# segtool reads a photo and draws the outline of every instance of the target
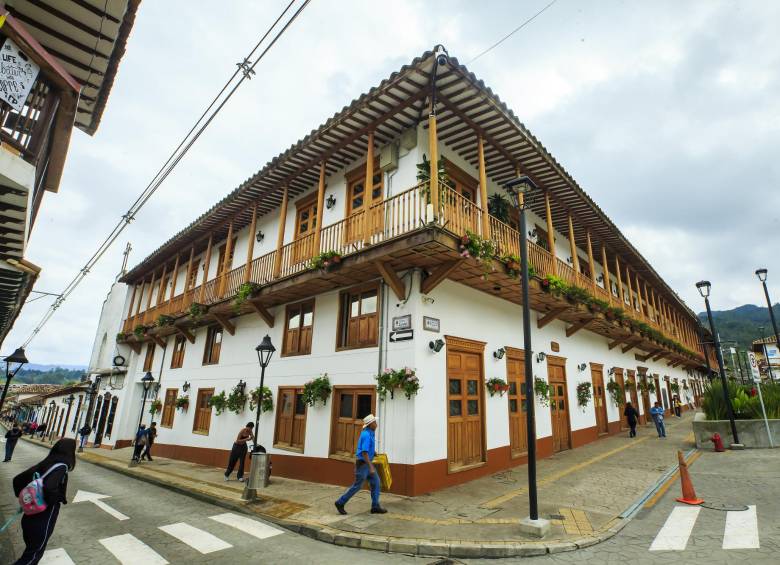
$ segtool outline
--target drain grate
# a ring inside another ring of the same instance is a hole
[[[448,558],[443,558],[429,563],[428,565],[463,565],[463,562],[456,560],[455,560]]]
[[[549,519],[554,520],[564,520],[565,518],[563,515],[559,514],[550,514],[549,517]]]

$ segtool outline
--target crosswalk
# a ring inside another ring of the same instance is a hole
[[[97,540],[121,565],[166,565],[170,562],[146,543],[129,532]],[[159,530],[183,543],[201,554],[205,555],[229,549],[234,546],[210,532],[184,522],[178,522],[158,527]],[[231,513],[225,513],[208,517],[212,521],[232,528],[261,540],[282,534],[282,530],[245,516]],[[64,548],[48,549],[39,563],[43,565],[76,565]]]
[[[694,533],[702,508],[698,506],[677,506],[672,509],[667,519],[653,540],[649,548],[650,551],[684,551]],[[745,511],[726,511],[722,545],[722,550],[745,549],[756,549],[760,548],[756,505],[749,505]]]

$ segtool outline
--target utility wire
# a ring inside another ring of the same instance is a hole
[[[553,0],[544,7],[522,23],[508,34],[492,45],[464,64],[467,65],[475,61],[498,46],[510,37],[530,23],[554,4],[558,1],[557,0]]]
[[[256,66],[312,0],[305,0],[252,63],[250,59],[297,0],[291,0],[285,9],[264,34],[252,50],[237,66],[235,71],[156,174],[94,253],[49,308],[22,346],[26,348],[38,334],[48,321],[87,275],[144,206],[230,99],[242,83],[254,75]],[[212,112],[208,115],[239,73],[242,75]]]

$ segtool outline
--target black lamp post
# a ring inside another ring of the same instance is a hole
[[[139,418],[139,422],[137,428],[140,428],[143,416],[145,405],[147,399],[147,395],[154,381],[154,378],[151,372],[147,372],[141,380],[141,382],[143,385],[143,398],[140,411]]]
[[[769,376],[771,382],[774,382],[774,377],[772,369],[770,360],[769,359],[768,350],[766,346],[765,339],[766,338],[765,333],[765,326],[760,326],[759,330],[761,334],[761,338],[764,355],[767,365],[768,376]]]
[[[704,354],[705,361],[707,369],[707,378],[709,382],[712,382],[713,376],[707,349],[708,342],[704,342],[704,333],[700,322],[697,321],[696,327],[700,343],[701,343]]]
[[[56,423],[56,404],[54,400],[50,400],[49,407],[50,408],[49,412],[48,427],[48,438],[50,441],[54,430],[54,427]]]
[[[67,432],[67,426],[73,402],[75,397],[72,393],[66,398],[62,401],[68,406],[67,412],[65,416],[61,437],[65,436]]]
[[[528,176],[521,176],[506,183],[505,188],[512,202],[519,212],[519,240],[521,263],[521,280],[524,348],[524,373],[526,396],[526,413],[529,505],[529,518],[535,521],[539,519],[538,510],[536,469],[535,401],[533,383],[533,368],[529,298],[529,275],[525,196],[533,190],[538,190],[537,186]]]
[[[767,269],[763,268],[755,271],[755,273],[762,283],[763,288],[767,303],[771,322],[775,336],[775,341],[779,352],[780,352],[780,335],[774,314],[766,283],[767,275]],[[769,360],[767,357],[767,361],[769,364]]]
[[[735,422],[733,410],[729,394],[720,342],[713,318],[709,300],[711,285],[709,281],[699,281],[696,286],[705,301],[710,328],[713,338],[716,355],[718,363],[724,398],[730,423],[731,429],[735,444],[739,444],[738,435]]]
[[[259,364],[261,368],[261,373],[259,395],[257,403],[255,428],[254,429],[255,439],[253,452],[259,452],[259,422],[261,411],[263,392],[265,371],[270,362],[272,356],[275,351],[275,349],[268,334],[266,335],[261,342],[255,349],[257,353]]]
[[[88,425],[92,414],[94,400],[99,384],[99,376],[95,381],[91,382],[86,392],[88,399],[87,407],[84,413],[85,417],[84,425]],[[79,443],[78,452],[83,452],[83,443],[87,440],[83,439]],[[79,424],[77,427],[77,433],[80,434],[83,427],[79,420]]]
[[[0,412],[2,412],[2,408],[4,403],[11,380],[12,380],[24,364],[28,363],[25,353],[23,348],[17,348],[13,353],[5,358],[6,366],[6,382],[0,397]],[[11,371],[11,364],[17,364],[15,368]]]

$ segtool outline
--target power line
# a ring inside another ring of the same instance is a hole
[[[52,304],[22,346],[26,348],[38,334],[48,321],[87,275],[144,206],[214,119],[244,81],[251,78],[255,73],[254,68],[307,6],[311,0],[304,0],[301,6],[297,9],[253,62],[250,60],[297,0],[291,0],[284,10],[263,35],[249,54],[237,66],[236,70],[221,89],[145,188],[91,257]],[[239,74],[242,75],[215,108],[214,107],[233,81]]]
[[[492,45],[464,64],[467,65],[475,61],[498,46],[525,26],[530,23],[554,4],[558,1],[557,0],[553,0],[532,16],[526,20],[508,34]]]

